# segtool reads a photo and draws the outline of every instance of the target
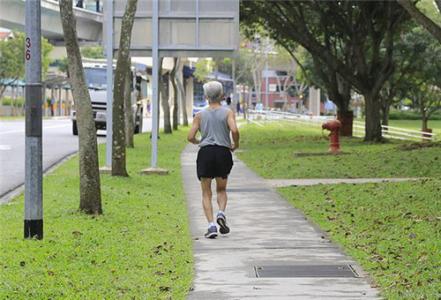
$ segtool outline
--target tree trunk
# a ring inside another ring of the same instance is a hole
[[[173,90],[173,130],[178,130],[179,121],[178,110],[178,91],[176,81],[176,72],[178,68],[178,59],[174,57],[174,66],[170,74],[170,79],[172,84]]]
[[[422,118],[422,131],[427,131],[428,129],[428,118],[424,116]]]
[[[177,73],[175,78],[176,80],[177,86],[181,95],[181,107],[183,123],[184,126],[188,126],[188,120],[186,102],[186,94],[185,89],[183,84],[180,80],[180,78]]]
[[[161,77],[161,82],[160,86],[161,90],[161,100],[163,112],[164,128],[164,133],[168,134],[172,134],[172,129],[170,117],[169,92],[169,77],[170,77],[169,73],[162,75]]]
[[[377,95],[364,95],[365,97],[366,116],[365,123],[365,141],[372,142],[381,142],[382,140],[381,116],[380,111],[380,103],[377,98]]]
[[[342,93],[336,91],[328,93],[333,102],[337,107],[337,118],[342,124],[340,131],[341,136],[353,137],[353,120],[354,116],[353,111],[349,111],[349,103],[351,98],[350,93],[350,89],[348,92]],[[328,91],[332,91],[334,89],[327,89]]]
[[[70,81],[73,91],[74,99],[76,99],[77,117],[77,121],[79,140],[80,202],[80,209],[86,213],[91,214],[101,214],[102,212],[99,169],[96,132],[95,123],[93,117],[91,101],[85,80],[80,51],[77,40],[76,27],[76,21],[73,12],[71,0],[60,1],[60,13],[64,36],[68,60],[68,65],[70,77]]]
[[[111,172],[112,176],[122,176],[127,177],[128,175],[126,168],[126,153],[125,130],[124,105],[124,95],[127,70],[130,66],[129,61],[129,57],[131,38],[131,34],[136,10],[137,0],[128,0],[122,21],[121,28],[121,33],[118,54],[117,64],[114,77],[113,102],[113,123],[112,156],[112,167]]]
[[[132,99],[131,84],[131,71],[130,66],[127,68],[125,84],[124,98],[125,104],[124,102],[125,122],[125,128],[126,148],[134,148],[134,121],[131,97]],[[129,60],[130,63],[130,57]]]
[[[389,103],[382,103],[381,107],[382,125],[385,126],[389,126],[389,117],[390,107]]]

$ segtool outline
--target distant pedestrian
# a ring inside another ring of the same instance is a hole
[[[51,116],[54,116],[54,110],[55,102],[56,102],[54,97],[51,97],[50,102],[50,106]]]
[[[151,103],[149,99],[147,101],[147,116],[150,116],[151,114]]]
[[[237,101],[236,107],[236,111],[239,116],[241,112],[241,108],[240,101]]]
[[[221,105],[223,90],[222,84],[217,81],[212,81],[203,85],[204,95],[209,102],[209,106],[195,115],[192,126],[188,135],[188,141],[194,144],[198,144],[200,148],[197,157],[197,175],[201,183],[204,212],[208,222],[208,229],[204,236],[208,238],[216,238],[218,231],[213,216],[211,183],[214,178],[216,181],[217,201],[219,210],[216,216],[216,221],[220,228],[219,230],[221,234],[226,234],[231,231],[227,225],[225,211],[227,203],[227,195],[226,191],[228,176],[232,168],[233,164],[232,156],[231,152],[239,147],[239,132],[236,124],[235,115],[233,111],[227,107]],[[196,135],[199,130],[201,134],[201,140],[196,139]],[[232,135],[234,143],[231,142],[230,132]]]

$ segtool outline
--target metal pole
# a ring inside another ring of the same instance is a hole
[[[268,81],[268,45],[268,40],[265,46],[265,108],[268,109],[269,102],[268,95],[268,90],[269,86]]]
[[[152,146],[151,155],[151,168],[157,168],[157,150],[158,128],[158,108],[159,104],[158,97],[159,67],[159,51],[158,47],[159,25],[159,4],[158,0],[153,0],[152,3],[152,64],[153,62],[152,71],[152,133],[151,142]]]
[[[41,5],[40,0],[33,1],[26,1],[25,6],[25,32],[26,30],[25,49],[26,107],[26,111],[25,164],[25,205],[24,228],[24,238],[32,238],[43,239],[43,219],[42,196],[42,95],[41,72]]]
[[[107,86],[106,93],[106,157],[106,166],[111,168],[112,162],[112,137],[113,133],[112,129],[113,123],[112,125],[113,99],[113,0],[107,0],[105,3],[105,8],[104,12],[105,16],[106,56],[107,63],[106,70],[106,82]]]
[[[232,60],[232,71],[233,89],[233,97],[232,102],[235,107],[233,107],[233,111],[236,110],[237,106],[237,101],[239,101],[236,96],[236,72],[235,68],[236,66],[235,64],[236,60],[234,57]],[[240,112],[236,111],[237,114]]]

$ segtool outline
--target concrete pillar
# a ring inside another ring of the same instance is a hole
[[[314,116],[320,116],[320,96],[321,92],[320,89],[317,89],[313,87],[310,87],[309,90],[308,109],[310,113]]]

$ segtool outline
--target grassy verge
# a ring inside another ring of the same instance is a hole
[[[185,145],[184,131],[162,136],[159,143],[159,166],[169,169],[171,173],[167,176],[142,176],[138,174],[141,169],[149,166],[150,153],[147,135],[136,136],[136,149],[128,149],[128,164],[129,178],[114,178],[107,175],[101,177],[104,215],[97,217],[90,217],[78,212],[79,196],[78,162],[76,156],[44,178],[44,206],[45,238],[41,241],[23,240],[23,195],[8,205],[0,206],[0,299],[53,299],[57,298],[80,299],[184,299],[190,287],[193,274],[191,244],[187,219],[187,213],[180,172],[180,153]],[[104,148],[100,146],[100,157],[104,160]]]
[[[265,178],[350,178],[373,177],[404,177],[441,176],[441,166],[440,143],[435,147],[429,147],[410,149],[404,146],[408,143],[393,140],[383,144],[367,144],[357,138],[341,138],[341,146],[344,154],[336,156],[326,154],[329,142],[326,136],[326,132],[322,134],[320,129],[288,124],[281,125],[271,124],[264,127],[258,127],[254,125],[248,125],[241,128],[242,136],[241,146],[244,151],[238,154],[250,167]]]
[[[381,289],[384,297],[388,299],[441,299],[441,221],[440,180],[431,179],[426,181],[406,183],[369,184],[356,186],[346,185],[303,187],[293,187],[280,189],[281,194],[304,213],[330,235],[331,239],[344,246],[346,252],[356,259],[372,276]]]
[[[346,184],[283,188],[279,190],[285,198],[329,234],[332,240],[342,245],[347,253],[356,259],[372,276],[386,299],[441,299],[441,199],[441,162],[440,147],[411,147],[405,142],[392,142],[376,145],[363,143],[360,139],[342,138],[343,151],[348,154],[337,156],[322,156],[318,155],[302,156],[297,154],[325,153],[329,142],[321,134],[320,129],[282,124],[273,124],[263,127],[248,125],[241,128],[243,152],[237,154],[259,174],[267,178],[295,178],[394,177],[412,177],[421,176],[433,178],[412,182],[353,185]]]
[[[391,127],[392,126],[399,127],[416,130],[421,130],[422,124],[420,120],[390,120],[389,122]],[[439,135],[441,135],[441,120],[430,120],[428,124],[429,128],[433,128],[433,133],[437,133],[439,139],[441,138]]]
[[[24,116],[0,116],[0,121],[9,121],[24,120]]]

